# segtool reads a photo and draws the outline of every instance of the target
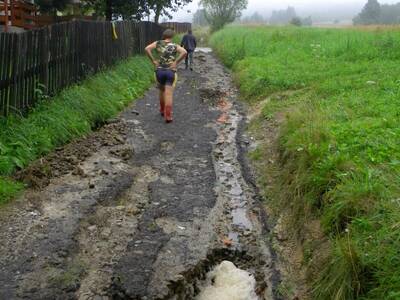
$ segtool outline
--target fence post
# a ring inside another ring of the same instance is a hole
[[[5,32],[8,32],[9,19],[8,4],[8,0],[4,0],[5,12]]]
[[[41,68],[42,70],[40,78],[40,82],[43,86],[43,90],[42,92],[46,95],[48,94],[49,88],[49,37],[50,31],[48,27],[47,27],[43,30],[42,34],[43,34],[41,46],[41,52],[40,50],[41,56],[40,60],[41,62]]]
[[[6,115],[8,115],[10,111],[10,107],[12,107],[15,112],[16,108],[18,89],[18,76],[20,60],[21,59],[20,54],[20,45],[21,47],[20,39],[20,35],[16,33],[13,33],[14,37],[12,47],[12,52],[14,55],[14,59],[12,63],[11,72],[11,83],[10,96],[9,101],[7,106]]]

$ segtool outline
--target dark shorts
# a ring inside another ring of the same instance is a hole
[[[177,75],[175,71],[168,69],[157,69],[156,72],[156,79],[159,85],[162,86],[175,86],[177,79]]]

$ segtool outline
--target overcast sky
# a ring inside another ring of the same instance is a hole
[[[248,0],[249,4],[247,9],[244,13],[244,15],[248,15],[257,11],[258,12],[265,16],[270,16],[272,10],[279,9],[284,9],[290,6],[294,6],[299,15],[305,16],[312,15],[325,15],[337,12],[338,18],[347,16],[352,16],[360,10],[367,1],[368,0],[330,0],[328,4],[326,0]],[[174,14],[174,19],[178,21],[191,21],[193,12],[197,11],[199,0],[194,0],[191,4],[187,5],[178,12]],[[395,3],[400,2],[400,0],[380,0],[380,4]]]

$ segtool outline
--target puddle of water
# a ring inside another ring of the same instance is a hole
[[[212,49],[207,47],[199,47],[197,48],[196,48],[195,52],[211,53],[212,51]]]
[[[230,232],[228,235],[229,240],[231,240],[235,246],[236,243],[236,245],[239,244],[239,234],[236,232]]]
[[[201,293],[196,298],[196,300],[259,300],[259,299],[255,292],[256,286],[255,277],[246,271],[239,269],[230,261],[223,261],[220,265],[216,266],[212,271],[207,274],[207,285],[201,289]]]
[[[231,214],[233,219],[232,218],[232,222],[233,224],[242,228],[251,230],[253,227],[252,223],[247,216],[247,213],[245,208],[237,208],[233,210],[232,210]]]

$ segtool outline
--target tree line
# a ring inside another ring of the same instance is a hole
[[[123,19],[140,20],[151,15],[154,16],[154,20],[157,24],[162,16],[170,17],[171,13],[178,10],[182,6],[192,1],[193,0],[81,0],[78,6],[81,14],[89,14],[100,17],[104,17],[106,20]],[[48,14],[56,14],[64,11],[73,4],[73,0],[35,0],[40,12]]]
[[[231,18],[231,22],[236,21],[234,22],[245,24],[261,24],[282,25],[291,24],[297,26],[311,26],[313,22],[311,16],[304,18],[298,16],[294,8],[289,6],[287,9],[273,11],[270,18],[266,18],[258,12],[255,12],[251,15],[240,18],[239,19],[240,15],[235,15],[236,19]],[[193,24],[199,26],[208,26],[209,24],[207,16],[207,11],[204,9],[199,9],[194,13],[193,18]]]
[[[352,20],[355,25],[362,25],[383,24],[400,24],[400,3],[394,4],[385,4],[381,5],[377,0],[369,0],[365,5],[360,13]]]
[[[171,18],[171,14],[193,0],[80,0],[78,6],[81,14],[86,15],[92,15],[105,18],[107,20],[123,19],[140,20],[146,18],[154,17],[154,22],[158,23],[161,17],[167,17]],[[241,17],[241,13],[247,6],[249,0],[201,0],[200,4],[203,8],[196,13],[194,17],[195,23],[199,25],[209,25],[213,31],[219,30],[228,23],[230,23]],[[50,13],[55,15],[59,12],[65,11],[75,2],[72,0],[35,0],[41,13]]]

